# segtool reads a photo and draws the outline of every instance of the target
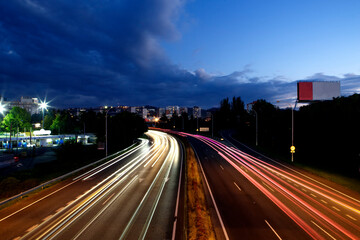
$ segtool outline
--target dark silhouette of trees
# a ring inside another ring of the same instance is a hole
[[[294,144],[296,148],[296,152],[294,156],[296,162],[302,163],[344,174],[350,176],[359,176],[360,162],[360,94],[355,94],[348,97],[341,97],[329,101],[315,102],[294,111]],[[256,111],[258,118],[258,138],[259,148],[264,151],[277,158],[290,160],[291,133],[292,129],[291,123],[292,119],[292,112],[290,108],[286,109],[280,109],[268,102],[262,99],[256,101],[253,106],[253,110],[247,113],[241,100],[234,97],[231,104],[228,98],[221,101],[219,110],[215,114],[216,130],[234,128],[237,132],[236,136],[242,141],[253,146],[255,145],[256,123]]]

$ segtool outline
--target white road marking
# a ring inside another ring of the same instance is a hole
[[[221,164],[220,167],[223,171],[224,169],[222,165]]]
[[[314,197],[314,198],[318,197],[316,195],[311,193],[310,195]]]
[[[52,217],[54,216],[52,215],[50,215],[43,219],[44,222],[51,218]]]
[[[105,200],[107,201],[103,201],[105,202],[101,205],[105,205],[114,195],[114,193]]]
[[[192,148],[194,151],[198,162],[202,173],[204,177],[205,182],[208,189],[213,203],[219,220],[220,222],[221,227],[223,231],[224,236],[226,240],[229,240],[229,238],[224,224],[219,211],[213,195],[210,187],[203,169],[201,162],[200,163],[198,155],[194,147],[192,145]]]
[[[266,223],[278,238],[278,239],[282,240],[280,236],[278,234],[273,228],[267,221],[268,220],[264,220]]]
[[[356,221],[358,220],[350,215],[346,214],[346,216],[355,221]]]
[[[262,182],[263,184],[273,192],[275,192],[275,190],[273,189],[264,182]]]
[[[330,237],[335,240],[337,239],[335,238],[322,228],[313,221],[311,220],[312,223],[325,233]]]
[[[17,237],[12,240],[17,240],[21,239],[21,237]]]
[[[38,225],[37,223],[36,225],[34,225],[28,229],[27,228],[26,232],[30,232],[34,230]]]
[[[238,191],[242,191],[240,187],[234,182],[235,186],[240,190]]]
[[[331,207],[337,211],[339,211],[341,210],[334,206]]]
[[[321,199],[322,202],[326,204],[328,203],[326,201]]]
[[[56,209],[56,213],[57,213],[63,210],[65,208],[63,207],[59,208],[57,211]]]

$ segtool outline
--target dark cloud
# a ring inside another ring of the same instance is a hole
[[[223,97],[241,96],[246,102],[262,98],[270,101],[294,99],[296,94],[296,83],[287,81],[280,77],[271,78],[255,77],[247,65],[243,70],[220,76],[208,73],[203,68],[193,72],[180,68],[169,61],[159,44],[159,40],[173,40],[179,38],[179,33],[174,24],[184,5],[184,0],[145,0],[141,1],[125,0],[120,1],[110,0],[101,1],[95,0],[55,0],[49,1],[29,0],[0,1],[0,85],[3,96],[15,98],[22,96],[32,96],[54,98],[53,105],[60,107],[75,106],[95,106],[107,104],[143,105],[148,104],[163,106],[175,104],[188,106],[195,105],[206,107],[216,106]],[[355,90],[359,76],[349,74],[340,79],[348,92]],[[322,74],[316,74],[310,78],[322,80],[331,77]]]

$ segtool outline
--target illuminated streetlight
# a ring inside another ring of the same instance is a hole
[[[48,106],[48,102],[47,104],[46,99],[43,101],[40,100],[40,105],[39,103],[40,107],[38,107],[42,109],[43,122],[42,120],[42,129],[44,129],[44,110],[47,110]]]
[[[3,115],[6,110],[5,106],[0,102],[0,113]]]

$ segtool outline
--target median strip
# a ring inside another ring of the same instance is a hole
[[[215,235],[208,208],[206,202],[205,198],[204,187],[202,181],[198,164],[196,160],[194,152],[191,147],[187,145],[186,149],[187,155],[187,167],[186,171],[187,181],[186,185],[187,189],[187,226],[188,238],[189,240],[196,239],[200,240],[215,239]]]

